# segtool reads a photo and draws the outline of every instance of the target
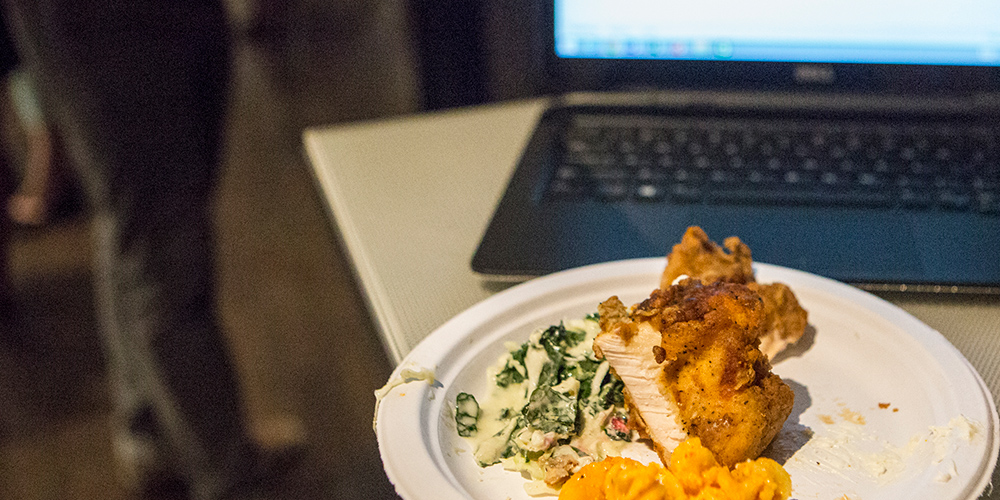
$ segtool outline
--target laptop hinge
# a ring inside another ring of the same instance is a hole
[[[996,94],[977,94],[958,97],[943,97],[879,94],[757,91],[673,91],[652,90],[625,92],[578,92],[565,94],[557,101],[557,105],[572,106],[642,107],[674,109],[697,108],[752,112],[757,111],[779,112],[784,111],[825,111],[871,113],[1000,115],[1000,97]]]

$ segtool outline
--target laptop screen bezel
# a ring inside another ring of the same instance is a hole
[[[878,92],[896,94],[963,95],[978,93],[995,93],[1000,87],[1000,66],[955,66],[912,64],[880,64],[826,63],[651,59],[598,59],[557,57],[555,47],[555,1],[544,2],[541,42],[544,46],[546,75],[552,92],[669,89],[789,91],[807,89],[850,92]],[[820,78],[804,78],[803,74],[820,76]],[[813,71],[802,71],[807,66],[812,67]]]

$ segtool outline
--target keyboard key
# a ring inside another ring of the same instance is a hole
[[[820,176],[820,182],[824,185],[832,188],[846,186],[848,183],[848,177],[838,172],[828,171],[822,173]]]
[[[674,157],[668,154],[666,154],[661,156],[656,160],[655,164],[663,168],[673,168],[676,164]]]
[[[645,201],[657,201],[662,199],[665,195],[665,190],[661,184],[645,183],[639,185],[636,189],[636,193],[635,195],[638,200]]]
[[[553,199],[566,201],[583,199],[586,195],[586,187],[581,183],[557,179],[550,183],[548,191],[549,198]]]
[[[666,171],[662,169],[651,167],[642,167],[636,171],[635,177],[639,181],[645,183],[649,182],[658,183],[662,183],[667,177]]]
[[[595,193],[598,198],[607,201],[616,201],[625,199],[629,194],[629,186],[627,182],[616,180],[607,180],[602,182],[598,182],[594,188]]]
[[[700,183],[704,177],[704,173],[697,170],[680,168],[673,171],[673,179],[679,183]]]
[[[670,195],[674,200],[682,202],[696,202],[702,200],[702,191],[700,187],[692,184],[675,184],[670,187]]]
[[[886,187],[888,184],[887,179],[882,175],[872,172],[862,172],[856,176],[856,184],[867,189],[876,189]]]
[[[938,204],[943,208],[951,210],[962,210],[970,207],[972,199],[971,194],[956,191],[951,189],[944,189],[938,192],[937,199]]]
[[[780,177],[776,173],[766,170],[755,169],[746,172],[745,177],[746,181],[752,185],[771,184],[777,183]]]
[[[711,183],[718,184],[731,184],[736,183],[737,179],[734,173],[730,171],[722,169],[714,169],[709,172],[708,179]]]
[[[604,168],[590,168],[590,175],[595,179],[601,181],[623,181],[629,179],[631,175],[630,171],[622,166],[618,165]]]
[[[929,192],[921,190],[915,190],[908,187],[904,187],[899,190],[899,204],[904,208],[927,208],[933,205],[934,199]]]
[[[787,186],[793,187],[798,186],[806,186],[815,185],[819,177],[816,172],[801,170],[792,170],[785,172],[780,181]]]
[[[564,164],[557,168],[554,174],[555,179],[559,180],[568,181],[582,178],[583,174],[578,166],[574,165]]]

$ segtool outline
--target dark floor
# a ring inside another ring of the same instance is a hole
[[[242,378],[249,417],[255,421],[287,413],[301,418],[309,434],[310,449],[303,462],[268,499],[394,498],[381,466],[371,425],[375,391],[391,371],[311,178],[301,149],[300,134],[305,126],[383,117],[417,110],[413,59],[398,1],[359,1],[349,2],[300,2],[286,24],[290,31],[257,38],[239,37],[235,53],[235,76],[227,159],[217,202],[220,308]],[[127,499],[116,478],[109,440],[108,413],[101,354],[92,309],[89,257],[89,220],[85,213],[40,229],[17,230],[10,262],[19,302],[30,323],[34,352],[17,354],[0,348],[0,499]],[[246,25],[246,10],[233,15],[240,26]]]

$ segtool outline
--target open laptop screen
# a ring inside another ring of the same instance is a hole
[[[554,19],[555,54],[561,58],[612,59],[638,60],[649,59],[704,61],[730,60],[737,61],[836,63],[915,64],[971,66],[1000,66],[1000,3],[996,0],[885,0],[881,1],[861,0],[762,0],[751,2],[736,0],[703,0],[696,3],[656,0],[555,0]]]

